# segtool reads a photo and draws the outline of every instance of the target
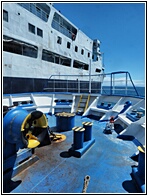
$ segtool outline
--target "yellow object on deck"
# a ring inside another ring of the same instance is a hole
[[[27,139],[28,139],[28,143],[27,147],[29,148],[33,148],[37,147],[40,143],[38,140],[38,138],[33,135],[32,134],[30,130],[26,135]]]
[[[28,146],[26,147],[30,148],[34,148],[36,147],[41,143],[37,140],[33,139],[29,139],[28,142]]]
[[[81,123],[85,126],[92,126],[94,124],[91,122],[83,122]]]
[[[88,96],[83,94],[84,95],[81,95],[78,103],[77,112],[83,112],[83,113],[87,110],[90,99],[90,93]]]
[[[145,146],[138,146],[138,150],[143,153],[145,153]]]
[[[56,134],[52,133],[50,136],[51,141],[54,143],[58,143],[64,141],[66,138],[66,136],[62,134]]]
[[[58,116],[65,117],[71,117],[76,115],[73,113],[61,112],[63,113],[58,113],[54,115]]]
[[[80,132],[85,130],[85,128],[81,127],[73,127],[72,130],[75,131],[79,131]]]

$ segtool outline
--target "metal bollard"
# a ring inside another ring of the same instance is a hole
[[[86,130],[82,127],[74,127],[73,129],[74,133],[73,131],[74,135],[73,140],[74,149],[77,149],[75,150],[82,148],[83,148],[84,136],[84,130]]]
[[[140,176],[142,180],[145,180],[145,147],[143,146],[138,146],[139,153],[138,164],[138,172],[139,178]]]
[[[83,128],[85,128],[84,137],[84,141],[88,141],[92,139],[92,127],[93,123],[89,122],[83,122],[82,125],[83,123]]]

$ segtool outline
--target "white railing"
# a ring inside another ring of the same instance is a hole
[[[86,75],[83,76],[83,81],[80,76],[81,75],[60,75],[61,76],[59,77],[63,79],[57,79],[59,75],[54,75],[50,76],[47,86],[44,89],[44,91],[55,92],[65,92],[86,93],[95,93],[99,94],[116,95],[122,95],[127,96],[125,95],[135,96],[139,96],[139,94],[133,82],[129,73],[127,72],[114,72],[112,73],[106,74]]]
[[[100,93],[101,91],[101,82],[100,77],[103,77],[98,75],[92,75],[91,78],[92,76],[91,80],[89,75],[85,75],[83,76],[83,80],[79,78],[82,78],[82,76],[78,75],[53,75],[49,78],[47,86],[44,89],[44,91],[55,92],[67,92],[84,93]],[[61,79],[56,79],[59,78]]]

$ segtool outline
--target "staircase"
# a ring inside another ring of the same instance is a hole
[[[79,100],[77,109],[77,113],[79,113],[83,114],[86,110],[88,107],[89,102],[90,98],[90,93],[89,95],[83,94],[81,96],[80,94],[80,99]]]

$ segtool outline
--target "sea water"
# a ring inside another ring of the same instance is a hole
[[[125,95],[134,96],[138,96],[145,97],[145,87],[134,87],[136,88],[132,87],[127,87],[127,90],[126,88],[122,86],[116,87],[113,89],[112,87],[112,89],[108,86],[103,86],[102,89],[102,94],[106,94],[119,95]]]
[[[136,87],[137,91],[138,91],[139,95],[145,97],[145,87]]]

